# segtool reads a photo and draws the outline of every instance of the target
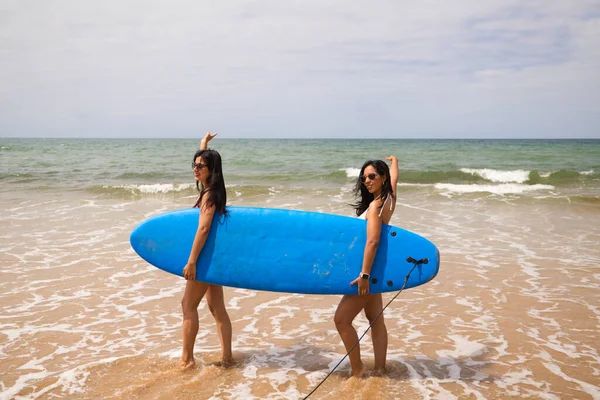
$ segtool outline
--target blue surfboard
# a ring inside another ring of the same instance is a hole
[[[313,294],[357,294],[357,286],[349,286],[361,271],[366,235],[366,221],[361,219],[322,213],[268,208],[228,207],[229,216],[214,215],[210,233],[197,262],[197,280],[225,286],[268,291]],[[440,259],[438,250],[430,241],[414,233],[392,226],[384,224],[376,257],[371,272],[371,294],[399,290],[403,286],[407,273],[416,265],[406,284],[406,288],[422,285],[435,277],[438,272]],[[199,221],[199,209],[185,209],[157,215],[143,222],[131,232],[130,241],[133,249],[147,262],[167,272],[181,276],[188,259]]]

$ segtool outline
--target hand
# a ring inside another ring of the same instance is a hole
[[[195,280],[196,274],[196,265],[197,264],[188,262],[186,266],[184,267],[183,271],[183,275],[186,280]]]
[[[385,160],[387,160],[393,163],[398,161],[396,156],[392,155],[389,155],[391,156],[385,158]]]
[[[361,295],[368,295],[369,293],[369,281],[370,280],[359,277],[350,283],[351,286],[358,284],[358,294]]]
[[[212,134],[208,131],[205,135],[201,142],[202,142],[206,144],[215,137],[216,137],[218,133],[216,133]]]

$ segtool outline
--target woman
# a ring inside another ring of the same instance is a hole
[[[215,319],[220,340],[222,352],[221,365],[228,368],[232,363],[232,352],[231,348],[232,336],[231,322],[225,307],[223,287],[195,280],[197,267],[196,263],[208,236],[213,218],[227,214],[226,205],[226,192],[222,170],[221,158],[218,152],[207,148],[207,143],[217,135],[208,132],[202,140],[200,148],[195,154],[192,165],[197,187],[200,193],[199,197],[194,207],[200,207],[200,214],[198,227],[187,264],[183,270],[184,277],[187,281],[183,298],[181,303],[183,314],[183,349],[180,364],[181,369],[192,369],[196,365],[193,354],[195,341],[199,327],[197,307],[206,293],[208,307]],[[208,266],[201,265],[200,269]]]
[[[348,352],[358,340],[358,335],[352,324],[354,319],[363,308],[371,326],[375,362],[374,369],[376,374],[382,374],[385,370],[388,337],[383,315],[378,316],[383,308],[382,294],[369,294],[369,284],[371,268],[378,248],[382,224],[389,224],[396,205],[396,195],[395,190],[398,178],[398,160],[394,155],[385,159],[391,161],[391,168],[382,160],[367,161],[362,167],[354,191],[357,201],[354,207],[358,216],[367,220],[367,238],[364,251],[362,268],[357,278],[349,284],[357,285],[358,295],[344,295],[338,306],[334,318],[335,325]],[[358,344],[349,355],[352,371],[352,377],[361,378],[365,372],[366,368],[361,359],[360,347]]]

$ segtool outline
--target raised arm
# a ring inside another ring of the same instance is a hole
[[[396,194],[396,189],[398,181],[399,171],[398,164],[398,160],[396,156],[392,155],[384,159],[386,159],[391,162],[390,171],[390,178],[391,182],[390,183],[394,193],[395,196]]]
[[[208,145],[208,142],[218,135],[216,134],[218,133],[212,134],[209,132],[207,132],[203,138],[202,138],[200,146],[200,150],[206,150]]]

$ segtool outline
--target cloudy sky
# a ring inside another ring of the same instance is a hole
[[[222,137],[266,137],[513,138],[600,138],[600,0],[425,0],[413,1],[283,0],[229,1],[181,0],[160,1],[148,0],[59,1],[1,0],[0,5],[0,137],[197,137],[207,130],[218,131]]]

